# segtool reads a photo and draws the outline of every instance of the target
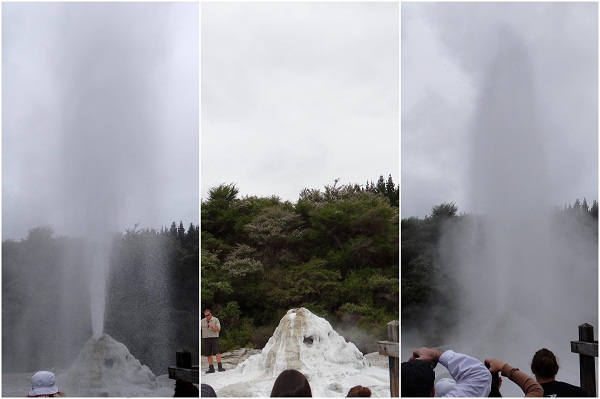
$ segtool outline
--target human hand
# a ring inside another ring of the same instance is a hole
[[[436,366],[439,359],[443,352],[439,350],[424,347],[414,350],[412,355],[409,360],[413,360],[415,359],[424,361],[430,363],[434,367]]]
[[[489,370],[491,373],[495,373],[500,372],[506,363],[507,362],[501,361],[503,360],[492,358],[494,359],[485,359],[485,362],[489,364],[490,365]]]

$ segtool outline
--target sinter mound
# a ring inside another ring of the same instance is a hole
[[[69,370],[65,383],[65,391],[68,396],[123,396],[127,393],[131,396],[132,389],[141,393],[157,389],[156,377],[148,367],[140,363],[129,351],[125,345],[113,339],[108,334],[104,334],[98,339],[91,338],[87,343]]]

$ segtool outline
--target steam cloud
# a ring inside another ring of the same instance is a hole
[[[73,351],[81,348],[91,333],[98,339],[104,328],[106,286],[113,233],[122,231],[140,223],[143,227],[158,228],[179,220],[198,222],[198,121],[198,3],[15,3],[3,7],[3,82],[7,83],[3,98],[4,131],[3,196],[3,239],[23,236],[28,229],[50,224],[57,234],[84,238],[66,254],[59,269],[51,272],[59,277],[55,287],[60,305],[49,310],[57,323],[40,332],[38,304],[34,286],[23,286],[28,302],[14,333],[5,342],[16,342],[26,360],[14,365],[15,370],[63,365],[74,358]],[[156,325],[157,335],[168,336],[168,319]],[[48,335],[55,336],[56,343],[44,342]],[[34,248],[43,259],[44,248]]]
[[[547,201],[555,187],[551,187],[549,171],[552,160],[546,152],[545,141],[552,132],[545,130],[536,94],[541,92],[534,78],[526,40],[507,25],[496,29],[489,45],[496,50],[481,77],[480,94],[471,129],[471,181],[470,196],[476,215],[463,218],[460,222],[446,225],[439,247],[441,278],[435,283],[444,288],[449,302],[429,310],[427,317],[433,319],[427,330],[436,332],[440,342],[426,342],[411,331],[403,332],[403,350],[424,345],[440,344],[444,347],[470,354],[480,359],[498,357],[526,371],[534,353],[543,346],[551,349],[560,359],[562,370],[558,378],[578,385],[578,357],[570,352],[570,341],[577,340],[578,324],[589,323],[598,328],[598,283],[597,234],[592,227],[571,218],[561,220],[555,209]],[[514,387],[504,384],[502,393],[509,394]],[[520,392],[517,387],[512,394],[518,396]]]

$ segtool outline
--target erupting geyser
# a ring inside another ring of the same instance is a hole
[[[537,109],[535,76],[531,73],[529,56],[525,41],[508,29],[500,29],[497,33],[496,54],[484,79],[472,127],[471,198],[475,215],[447,228],[441,240],[440,251],[442,267],[454,281],[452,289],[456,312],[449,316],[456,329],[445,328],[444,345],[452,349],[466,352],[479,358],[498,357],[522,369],[526,368],[535,352],[543,346],[553,350],[562,362],[562,378],[567,380],[577,357],[569,352],[570,341],[577,339],[578,325],[586,322],[597,326],[597,235],[584,226],[559,222],[558,213],[548,202],[549,192],[548,160],[544,148],[546,131],[541,128],[540,118],[544,115]]]
[[[197,160],[198,122],[197,62],[198,42],[197,4],[60,3],[22,4],[3,7],[3,60],[4,82],[11,82],[3,115],[11,115],[3,125],[3,177],[11,188],[3,191],[4,217],[3,229],[2,368],[4,382],[10,374],[55,370],[59,387],[66,395],[157,396],[144,391],[155,387],[154,372],[162,382],[176,350],[185,345],[195,353],[197,344],[197,324],[173,321],[173,315],[186,312],[178,321],[197,318],[197,299],[186,294],[172,295],[172,282],[178,277],[192,292],[198,277],[188,279],[184,270],[175,275],[177,256],[172,237],[157,231],[174,210],[198,218]],[[167,154],[187,152],[185,161],[172,168]],[[70,368],[68,385],[62,373]],[[124,343],[113,341],[105,331]],[[121,390],[119,386],[131,385],[130,389]],[[27,237],[18,241],[30,227]]]

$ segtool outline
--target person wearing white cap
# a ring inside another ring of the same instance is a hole
[[[58,388],[56,385],[55,377],[54,373],[47,371],[37,371],[31,378],[31,390],[28,395],[28,397],[46,397],[61,396]]]

